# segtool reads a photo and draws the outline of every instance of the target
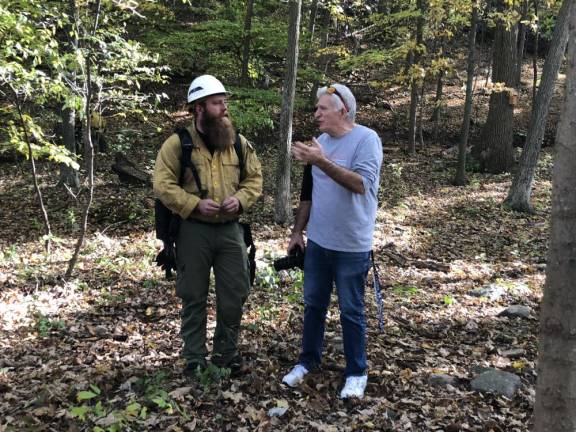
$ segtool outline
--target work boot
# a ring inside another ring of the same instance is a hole
[[[242,356],[238,352],[234,356],[228,359],[224,359],[220,356],[216,355],[212,357],[211,362],[216,366],[220,368],[228,368],[231,372],[231,376],[237,376],[242,370],[244,364]]]
[[[183,374],[188,377],[196,377],[198,373],[202,373],[206,368],[206,362],[204,362],[197,360],[193,360],[189,361],[184,369]]]

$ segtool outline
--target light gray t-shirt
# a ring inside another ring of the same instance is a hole
[[[376,215],[380,172],[383,156],[381,140],[375,131],[360,125],[355,125],[351,131],[340,137],[334,138],[325,133],[318,138],[325,154],[331,161],[362,176],[365,194],[354,193],[337,183],[316,166],[312,167],[313,186],[311,211],[307,229],[307,237],[324,248],[338,251],[353,252],[366,252],[372,250],[372,241]]]

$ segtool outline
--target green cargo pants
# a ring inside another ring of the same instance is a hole
[[[176,293],[182,299],[181,322],[181,334],[184,344],[182,356],[189,361],[204,362],[207,354],[206,342],[207,304],[211,268],[214,268],[216,300],[216,326],[213,342],[212,359],[220,364],[227,364],[237,353],[237,345],[244,302],[247,298],[250,289],[247,253],[241,226],[236,222],[221,224],[210,224],[186,220],[181,225],[176,245],[177,249],[177,270]]]

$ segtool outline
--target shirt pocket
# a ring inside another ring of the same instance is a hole
[[[224,180],[226,184],[231,186],[234,191],[238,189],[240,181],[240,176],[239,161],[237,156],[235,154],[229,155],[222,160]]]

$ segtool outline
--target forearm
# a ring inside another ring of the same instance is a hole
[[[306,227],[309,219],[311,206],[311,201],[301,201],[297,211],[295,223],[292,232],[294,233],[301,234]]]
[[[359,174],[342,167],[328,159],[324,157],[317,162],[315,165],[336,182],[343,187],[354,193],[364,194],[365,190],[362,176]]]

